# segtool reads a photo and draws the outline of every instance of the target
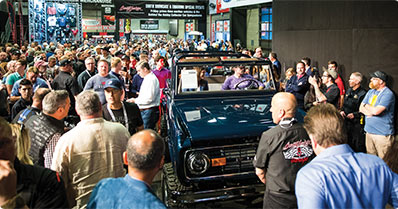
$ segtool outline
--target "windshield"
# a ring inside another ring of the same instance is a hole
[[[192,67],[188,66],[181,66],[176,69],[178,73],[176,74],[177,78],[178,94],[190,93],[220,91],[237,91],[260,90],[270,90],[268,89],[276,90],[275,85],[273,81],[274,75],[271,75],[270,65],[266,64],[261,64],[253,65],[255,64],[242,63],[230,65],[209,65],[204,63],[203,65],[198,64],[198,65]]]

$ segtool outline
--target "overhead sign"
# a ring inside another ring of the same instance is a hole
[[[143,30],[158,30],[159,28],[159,21],[157,20],[140,20],[140,29]]]
[[[268,3],[273,1],[271,0],[222,0],[223,2],[221,4],[221,9],[225,9],[229,8],[245,6],[257,4]]]
[[[82,28],[83,32],[92,32],[107,31],[112,32],[116,29],[115,25],[103,25],[101,22],[101,18],[97,18],[95,19],[82,19]],[[123,20],[119,20],[120,31],[123,31]]]
[[[178,2],[151,2],[147,1],[143,2],[135,1],[131,0],[129,1],[115,0],[116,12],[116,18],[147,18],[170,19],[199,19],[206,17],[205,9],[206,11],[205,5],[200,3]]]
[[[221,9],[223,8],[222,5],[224,2],[224,0],[209,0],[209,14],[213,15],[214,14],[226,13],[229,12],[229,8],[225,9]]]
[[[115,5],[101,5],[102,19],[101,18],[102,25],[114,25],[115,23],[114,6]]]
[[[65,3],[81,3],[98,4],[113,4],[113,0],[59,0],[56,2]]]

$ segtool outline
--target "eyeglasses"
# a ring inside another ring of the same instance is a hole
[[[94,65],[96,63],[87,63],[87,65]]]

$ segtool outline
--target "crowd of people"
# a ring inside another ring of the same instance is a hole
[[[272,99],[271,109],[273,121],[277,126],[263,133],[254,162],[255,171],[261,182],[266,183],[264,208],[358,208],[382,208],[388,203],[398,208],[398,177],[388,166],[397,172],[394,120],[395,96],[386,85],[388,77],[383,71],[372,73],[368,92],[361,85],[363,77],[359,72],[351,73],[346,91],[336,61],[328,61],[328,67],[320,71],[311,65],[311,58],[305,57],[297,62],[296,69],[290,68],[281,77],[282,69],[276,53],[272,52],[265,57],[260,46],[252,52],[238,45],[234,47],[230,42],[191,41],[158,39],[151,38],[113,43],[102,42],[94,43],[87,40],[80,44],[33,43],[21,46],[8,44],[0,48],[0,207],[5,208],[66,208],[70,207],[109,208],[134,205],[138,208],[166,208],[150,188],[155,175],[163,168],[165,145],[158,133],[163,91],[172,75],[169,69],[171,56],[174,50],[233,50],[257,58],[271,60],[276,77],[278,92]],[[226,79],[222,90],[233,89],[238,78],[247,76],[244,69],[238,66],[233,68],[235,74]],[[302,125],[296,121],[295,116],[297,107],[309,112]],[[205,71],[198,69],[201,79],[205,81]],[[257,87],[263,89],[265,84],[258,82]],[[133,199],[126,196],[132,193],[137,194]],[[356,153],[359,152],[369,153],[379,157]]]
[[[273,120],[278,126],[263,133],[259,144],[254,162],[257,176],[266,186],[263,204],[265,208],[385,208],[388,201],[395,209],[397,205],[397,195],[398,191],[396,163],[396,145],[394,121],[395,101],[394,93],[387,87],[388,75],[381,71],[376,71],[370,74],[369,91],[361,86],[363,75],[359,72],[354,72],[350,75],[347,92],[340,74],[337,62],[332,60],[328,62],[328,67],[321,70],[311,66],[311,58],[305,57],[297,62],[296,69],[291,68],[286,71],[285,80],[280,86],[282,91],[274,96],[272,100],[271,109]],[[297,124],[295,117],[296,108],[304,109],[307,113],[304,119],[304,125]]]

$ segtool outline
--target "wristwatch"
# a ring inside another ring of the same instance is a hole
[[[0,206],[0,209],[17,209],[24,208],[25,204],[25,202],[23,198],[18,194],[16,195],[11,199],[7,201],[5,205]]]

